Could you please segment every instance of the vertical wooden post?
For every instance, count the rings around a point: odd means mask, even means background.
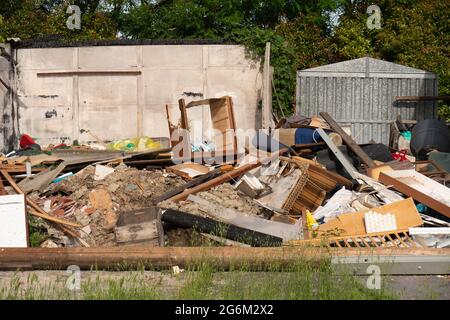
[[[270,128],[274,127],[272,116],[272,94],[271,75],[270,58],[271,46],[270,42],[267,42],[266,45],[264,62],[263,73],[263,99],[262,122],[262,129]]]

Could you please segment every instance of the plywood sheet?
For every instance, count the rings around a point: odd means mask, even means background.
[[[230,97],[225,97],[218,99],[210,99],[210,109],[213,129],[219,130],[221,134],[216,135],[215,140],[216,146],[216,150],[236,150],[235,139],[232,132],[229,130],[235,130],[236,128],[234,116],[233,112],[232,101]]]
[[[340,235],[344,236],[359,235],[366,234],[366,231],[364,221],[364,214],[369,211],[385,214],[390,213],[395,216],[398,230],[404,230],[413,227],[421,226],[423,222],[416,208],[412,197],[404,200],[382,206],[368,210],[363,210],[358,212],[339,215],[337,218],[319,226],[319,232],[326,232],[335,229],[340,229],[345,231]]]
[[[172,172],[186,179],[191,180],[196,177],[207,173],[210,172],[210,168],[196,163],[183,163],[166,168],[167,171]]]

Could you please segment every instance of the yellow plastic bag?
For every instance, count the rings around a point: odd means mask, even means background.
[[[306,218],[307,228],[310,230],[312,230],[318,227],[319,226],[312,213],[308,210],[306,212]]]
[[[129,139],[117,140],[113,141],[107,145],[107,150],[126,151],[133,151],[138,152],[161,148],[161,144],[155,141],[149,137],[144,136],[136,138]]]

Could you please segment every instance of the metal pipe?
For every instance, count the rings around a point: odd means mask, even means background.
[[[161,247],[128,246],[124,247],[68,248],[0,248],[0,269],[30,268],[35,269],[65,269],[71,265],[76,265],[83,269],[97,268],[102,269],[120,269],[126,267],[152,267],[157,268],[175,266],[184,267],[206,261],[225,269],[242,266],[253,270],[266,268],[278,264],[282,266],[288,266],[300,261],[305,260],[315,263],[319,263],[327,259],[339,257],[355,257],[368,256],[372,257],[407,256],[420,256],[435,257],[450,256],[450,249],[404,248],[348,248],[286,247],[271,248],[211,247]]]

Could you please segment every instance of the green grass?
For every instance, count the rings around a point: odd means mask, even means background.
[[[167,271],[153,273],[150,278],[143,270],[127,272],[127,275],[123,275],[109,279],[97,276],[84,279],[82,273],[81,291],[71,291],[65,288],[66,275],[55,281],[43,282],[35,275],[29,276],[26,281],[20,281],[18,274],[12,276],[9,284],[0,288],[0,299],[83,299],[92,300],[105,299],[109,300],[122,299],[131,299],[135,300],[148,299],[218,299],[222,300],[233,299],[243,300],[252,299],[302,299],[397,299],[395,295],[383,290],[370,290],[366,288],[354,277],[350,275],[336,275],[328,262],[324,262],[319,265],[301,261],[288,266],[274,265],[263,271],[250,272],[248,268],[242,266],[226,272],[207,262],[188,267],[185,272],[178,275],[173,275]]]

